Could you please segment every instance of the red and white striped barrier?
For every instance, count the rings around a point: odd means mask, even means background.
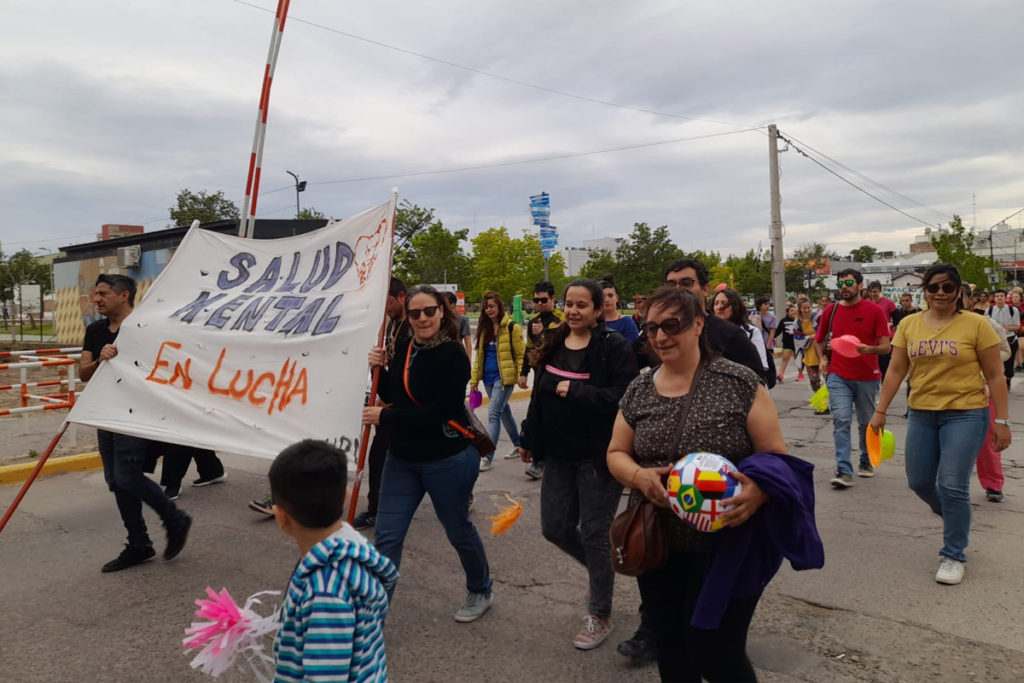
[[[275,18],[274,29],[272,33],[259,102],[253,145],[250,160],[239,233],[240,237],[253,238],[263,150],[271,88],[290,0],[279,0]]]
[[[25,414],[37,411],[69,409],[74,405],[77,385],[81,382],[75,376],[75,367],[81,354],[81,347],[70,347],[57,349],[25,350],[0,352],[0,358],[16,358],[17,362],[0,364],[0,371],[19,370],[21,382],[14,384],[0,385],[0,391],[16,391],[20,393],[20,407],[0,409],[0,417],[21,414]],[[33,382],[27,382],[27,369],[32,368],[55,367],[68,366],[68,378]],[[38,389],[42,387],[66,387],[67,391],[47,395],[30,393],[28,389]],[[30,401],[40,401],[41,405],[30,405]]]

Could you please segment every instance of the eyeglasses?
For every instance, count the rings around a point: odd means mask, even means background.
[[[536,297],[534,298],[533,299],[533,303],[538,304],[546,304],[550,299],[546,297],[542,298],[538,298]]]
[[[668,286],[681,287],[689,289],[693,287],[698,281],[693,278],[686,277],[679,280],[666,280],[665,285]]]
[[[848,279],[844,280],[840,280],[836,283],[841,287],[852,287],[857,284],[856,280],[852,279]]]
[[[407,313],[411,320],[418,320],[422,314],[429,318],[434,317],[440,307],[436,305],[432,306],[428,306],[421,309],[408,309]]]
[[[642,325],[643,330],[648,338],[655,338],[659,329],[669,336],[679,334],[692,326],[692,322],[686,323],[681,317],[673,317],[665,320],[660,323],[647,322]]]
[[[945,281],[940,283],[930,283],[925,286],[926,291],[932,294],[938,293],[940,289],[946,294],[950,294],[956,291],[957,287],[952,281]]]

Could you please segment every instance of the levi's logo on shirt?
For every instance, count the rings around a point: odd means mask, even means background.
[[[911,343],[908,348],[910,358],[915,358],[925,356],[947,356],[954,357],[958,356],[958,342],[954,340],[923,340],[915,343]]]

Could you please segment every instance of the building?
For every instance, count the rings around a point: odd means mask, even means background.
[[[138,286],[136,304],[140,301],[149,287],[170,260],[189,228],[177,227],[148,233],[131,230],[124,235],[87,243],[62,247],[63,256],[53,259],[54,288],[56,295],[56,334],[58,343],[65,345],[76,345],[82,342],[86,326],[99,317],[91,303],[90,293],[99,274],[125,274],[135,279]],[[293,236],[310,232],[324,226],[327,220],[259,220],[255,222],[255,239],[269,239]],[[236,235],[238,231],[238,220],[225,220],[201,225],[201,229]],[[109,233],[104,225],[104,234],[119,234],[115,231]]]
[[[565,273],[567,277],[577,277],[582,269],[596,251],[605,250],[614,255],[619,246],[624,242],[624,238],[605,237],[586,240],[583,240],[583,246],[570,246],[562,247],[561,252],[565,265]]]

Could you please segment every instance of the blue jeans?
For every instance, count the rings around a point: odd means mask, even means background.
[[[142,512],[143,502],[154,509],[166,527],[173,527],[183,522],[186,516],[167,496],[157,483],[145,476],[144,471],[149,442],[144,439],[97,429],[98,445],[104,472],[104,478],[109,490],[113,492],[122,521],[127,531],[129,546],[152,547]]]
[[[457,552],[466,576],[466,587],[469,592],[490,594],[492,585],[487,558],[481,539],[469,516],[469,504],[474,484],[479,474],[480,455],[476,448],[470,444],[466,449],[439,461],[429,462],[410,462],[387,453],[382,478],[376,524],[375,543],[377,550],[392,561],[399,569],[403,551],[404,541],[414,514],[425,493],[430,496],[437,518],[441,523],[452,546]],[[393,585],[388,588],[389,598],[394,589]]]
[[[856,412],[859,434],[860,464],[869,464],[866,442],[866,430],[874,412],[880,384],[878,380],[861,381],[844,379],[833,372],[827,376],[826,383],[829,393],[829,406],[833,422],[833,432],[837,473],[853,475],[853,469],[851,459],[851,430],[853,413]]]
[[[603,458],[599,460],[568,460],[555,457],[546,459],[541,488],[541,525],[543,537],[588,569],[590,596],[588,613],[602,619],[610,616],[613,596],[614,576],[610,552],[609,530],[618,506],[623,487],[609,472]]]
[[[504,423],[505,428],[514,446],[519,448],[520,442],[518,429],[509,405],[509,399],[517,385],[502,385],[500,381],[492,385],[485,385],[485,389],[489,399],[488,416],[489,435],[496,445],[499,441],[501,424]],[[488,456],[489,461],[493,461],[494,453]]]
[[[966,559],[964,551],[968,544],[971,513],[969,494],[969,482],[977,454],[988,432],[988,407],[968,410],[947,410],[941,411],[909,410],[905,462],[908,486],[943,519],[943,547],[939,554],[962,562]]]

